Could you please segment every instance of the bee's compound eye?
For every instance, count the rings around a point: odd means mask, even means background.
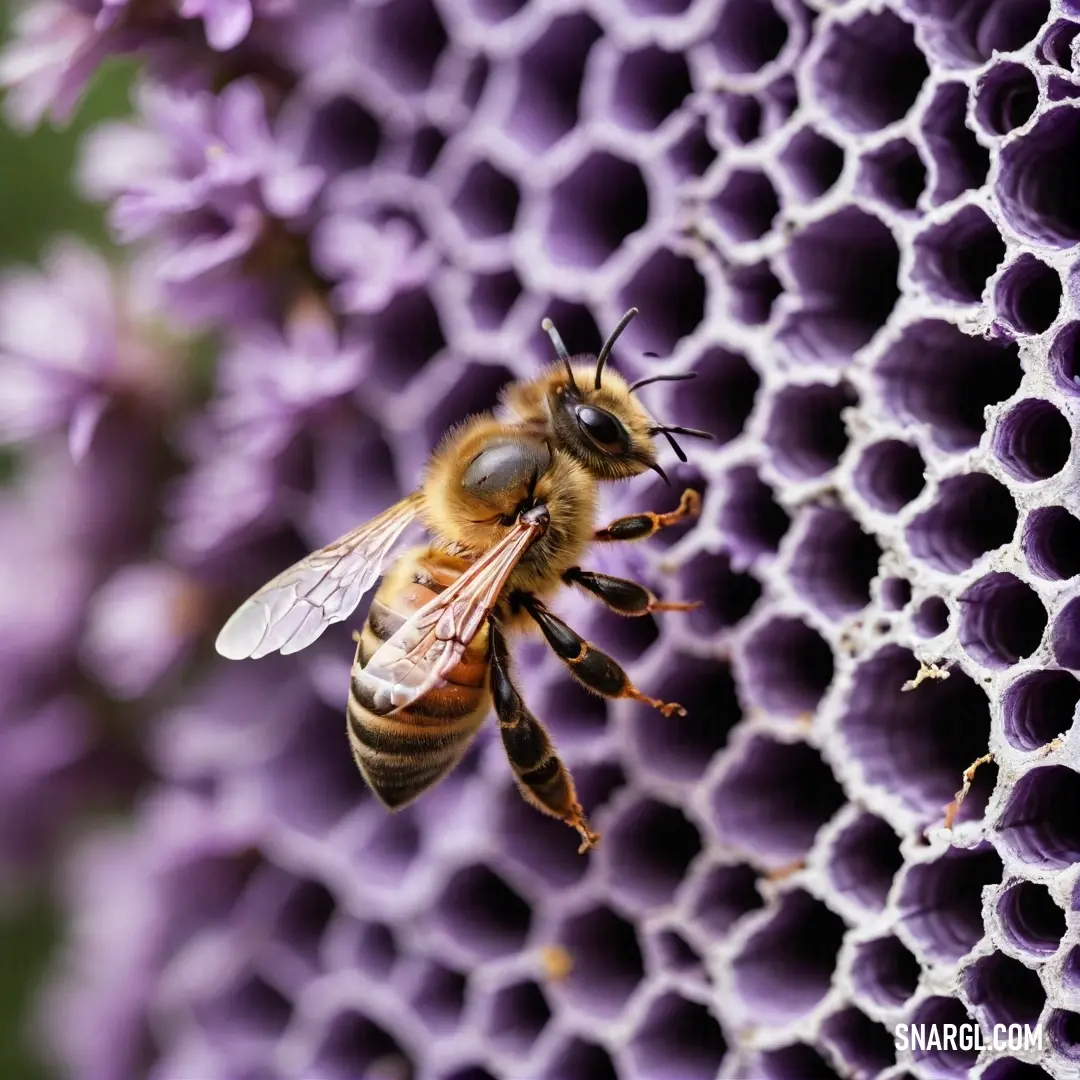
[[[579,425],[592,441],[602,448],[612,450],[627,450],[627,439],[624,431],[618,421],[609,413],[591,406],[581,406],[576,413]]]

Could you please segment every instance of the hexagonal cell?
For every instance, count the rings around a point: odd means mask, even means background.
[[[437,63],[448,42],[446,31],[435,7],[429,0],[406,0],[401,3],[384,4],[374,9],[368,26],[369,46],[365,54],[369,61],[384,72],[399,89],[408,93],[419,93],[430,85]]]
[[[1080,1014],[1065,1010],[1055,1010],[1051,1013],[1048,1025],[1050,1039],[1055,1049],[1067,1059],[1074,1062],[1080,1060]],[[1038,1070],[1044,1076],[1050,1075]]]
[[[1069,600],[1059,613],[1051,633],[1051,641],[1055,657],[1062,666],[1076,670],[1080,668],[1080,599]]]
[[[903,578],[888,578],[882,581],[881,590],[882,602],[887,610],[900,611],[910,602],[912,595],[912,588],[910,582]]]
[[[833,187],[843,171],[844,155],[843,149],[810,126],[805,126],[793,135],[779,156],[781,166],[802,199],[811,201],[822,196]]]
[[[670,355],[682,339],[697,329],[704,319],[706,292],[705,282],[693,259],[676,253],[666,248],[661,248],[653,253],[638,269],[620,293],[620,306],[643,305],[642,313],[628,328],[623,336],[629,346],[661,355]]]
[[[1021,402],[999,419],[993,438],[994,452],[1006,470],[1019,480],[1034,482],[1054,476],[1063,469],[1071,453],[1072,430],[1068,420],[1055,405],[1045,399],[1031,398]]]
[[[976,87],[975,118],[984,129],[994,135],[1004,135],[1026,123],[1034,113],[1038,103],[1039,91],[1037,82],[1033,74],[1023,65],[1010,62],[1000,62],[984,74]]]
[[[628,237],[642,228],[648,220],[649,204],[648,192],[638,166],[604,151],[595,151],[553,190],[547,228],[548,249],[556,263],[587,268],[597,268],[616,252]]]
[[[819,830],[844,803],[845,797],[829,766],[815,749],[802,742],[786,743],[756,736],[729,766],[710,798],[713,820],[722,843],[742,849],[778,866],[789,864],[809,851]]]
[[[757,630],[744,646],[747,694],[762,708],[777,715],[800,716],[815,709],[831,683],[834,672],[832,651],[825,640],[814,630],[799,619],[777,617]]]
[[[765,174],[756,170],[741,169],[731,174],[720,191],[710,202],[711,213],[727,236],[738,243],[759,239],[767,233],[780,209],[779,198],[771,182]]]
[[[591,693],[567,675],[560,672],[546,686],[535,711],[548,728],[553,739],[559,747],[568,747],[579,744],[588,745],[604,734],[607,729],[609,713],[607,701]]]
[[[578,121],[580,94],[589,53],[602,33],[598,24],[586,14],[570,14],[553,19],[545,32],[519,59],[517,96],[506,125],[507,133],[532,153],[542,153],[575,127]]]
[[[634,926],[606,907],[598,907],[567,919],[558,936],[559,942],[568,950],[574,964],[564,984],[567,996],[577,1008],[602,1018],[611,1018],[619,1013],[644,976],[643,958]]]
[[[278,913],[274,936],[296,960],[312,971],[318,970],[320,944],[332,917],[337,909],[337,901],[322,883],[311,880],[304,880],[297,883]]]
[[[919,198],[925,189],[927,171],[916,147],[907,139],[899,138],[863,155],[860,160],[856,187],[892,209],[902,211],[912,211],[916,209]]]
[[[984,211],[977,207],[969,205],[964,207],[950,219],[925,231],[915,240],[915,262],[912,277],[933,296],[961,303],[975,303],[980,299],[989,278],[1005,258],[1005,245],[996,227]]]
[[[713,866],[696,885],[691,908],[694,920],[711,936],[717,938],[724,936],[739,919],[762,906],[764,902],[756,887],[757,875],[751,867],[743,864]]]
[[[467,984],[467,979],[463,974],[432,961],[427,961],[419,978],[417,988],[411,999],[416,1013],[431,1031],[438,1034],[449,1034],[458,1027],[464,1009]]]
[[[1072,71],[1073,44],[1080,33],[1080,24],[1068,19],[1052,21],[1036,48],[1036,57],[1046,63],[1055,65],[1067,71]]]
[[[1000,838],[1012,853],[1025,862],[1045,867],[1065,867],[1080,860],[1080,775],[1065,766],[1056,765],[1037,768],[1024,775],[1014,786],[998,827]]]
[[[810,1011],[828,992],[845,928],[843,920],[803,890],[797,889],[783,896],[771,918],[749,940],[733,965],[734,985],[746,1009],[762,1027],[785,1025]]]
[[[852,969],[852,977],[854,988],[859,996],[884,1007],[903,1005],[914,993],[917,988],[921,971],[919,962],[897,937],[888,936],[861,943],[858,947]]]
[[[970,473],[948,478],[940,483],[938,501],[928,510],[914,518],[907,530],[907,538],[913,554],[938,569],[950,573],[959,573],[967,569],[986,553],[1011,542],[1019,517],[1015,502],[1005,486],[985,473]]]
[[[675,780],[693,780],[705,773],[715,754],[727,744],[728,735],[742,715],[730,667],[725,662],[686,655],[677,658],[677,662],[650,687],[650,691],[665,701],[679,701],[687,710],[687,715],[673,725],[657,724],[655,715],[646,710],[636,711],[632,717],[632,736],[643,766],[663,778]]]
[[[319,164],[336,174],[367,167],[376,159],[382,142],[383,134],[379,122],[364,105],[351,96],[343,94],[331,98],[316,109],[312,118],[308,150],[314,154]]]
[[[1026,952],[1038,956],[1048,956],[1057,951],[1066,929],[1066,915],[1053,899],[1049,890],[1045,885],[1021,881],[1008,888],[999,900],[997,911],[1002,930],[1013,945]]]
[[[966,114],[968,94],[967,84],[960,82],[941,83],[923,115],[922,126],[925,145],[935,167],[931,174],[933,183],[930,193],[930,202],[935,206],[943,205],[967,190],[980,187],[986,182],[990,163],[989,151],[978,142],[973,131],[967,125]]]
[[[1008,687],[1004,695],[1003,703],[1005,736],[1011,744],[1022,750],[1035,750],[1048,743],[1054,738],[1070,730],[1080,698],[1080,682],[1068,672],[1056,670],[1045,670],[1027,673]]]
[[[397,886],[410,870],[420,852],[422,838],[419,827],[413,817],[401,813],[385,820],[358,851],[357,856],[365,868],[365,880],[387,887]]]
[[[385,924],[377,922],[368,922],[360,926],[356,938],[353,962],[369,976],[379,979],[387,979],[396,965],[400,954],[393,930]]]
[[[472,7],[484,22],[495,24],[502,22],[512,17],[525,6],[526,0],[471,0]]]
[[[458,870],[446,885],[440,898],[433,906],[434,919],[454,941],[482,956],[497,956],[515,952],[524,945],[530,931],[532,915],[529,905],[489,868],[480,863]]]
[[[409,1069],[408,1076],[416,1069],[396,1040],[380,1025],[358,1011],[349,1010],[339,1013],[328,1026],[318,1046],[308,1075],[334,1080],[370,1075],[367,1070],[381,1059],[393,1056],[403,1061]]]
[[[445,347],[446,341],[438,314],[427,292],[421,288],[410,292],[398,293],[385,308],[367,321],[373,356],[393,357],[393,362],[376,365],[374,371],[377,380],[391,390],[399,390],[437,353]]]
[[[898,273],[899,251],[894,236],[878,218],[850,206],[800,229],[791,239],[786,256],[799,293],[799,309],[787,316],[778,335],[796,360],[844,364],[884,325],[899,296]]]
[[[635,1075],[645,1080],[670,1080],[673,1076],[685,1080],[714,1080],[727,1048],[720,1025],[705,1006],[669,991],[651,1004],[640,1026],[630,1039],[627,1050],[636,1067]]]
[[[910,1049],[915,1059],[923,1068],[926,1074],[948,1080],[969,1077],[979,1054],[978,1047],[967,1046],[968,1040],[920,1040],[910,1039]],[[937,1026],[938,1031],[943,1030],[942,1025],[956,1025],[953,1030],[972,1030],[974,1021],[961,1002],[953,998],[935,996],[926,999],[920,1004],[910,1022],[914,1025]]]
[[[479,161],[470,168],[453,200],[452,205],[470,236],[475,239],[486,239],[506,234],[514,228],[520,201],[520,194],[517,184],[487,161]]]
[[[899,837],[887,822],[869,813],[862,813],[833,840],[827,869],[834,886],[842,895],[870,911],[879,911],[883,909],[894,878],[903,863]]]
[[[751,564],[762,554],[775,553],[790,524],[790,518],[775,499],[772,489],[759,478],[755,469],[749,465],[732,469],[727,475],[725,498],[719,514],[719,528],[726,540],[732,555],[732,564],[740,569]]]
[[[767,322],[771,316],[774,303],[783,291],[783,287],[767,262],[742,266],[729,266],[726,270],[726,280],[728,287],[728,308],[733,318],[748,325],[760,325]]]
[[[659,628],[653,614],[629,618],[596,604],[590,613],[588,624],[588,636],[602,648],[625,664],[644,656],[659,638]]]
[[[981,904],[983,887],[1000,881],[1003,869],[1001,859],[989,844],[983,843],[972,849],[951,848],[937,860],[912,867],[904,881],[899,895],[899,912],[904,925],[926,957],[932,960],[954,962],[967,954],[984,935]]]
[[[701,957],[678,931],[670,929],[655,931],[651,937],[652,951],[656,968],[662,971],[684,976],[694,976],[700,980],[706,978]]]
[[[971,1003],[985,1015],[990,1024],[1008,1026],[1014,1024],[1033,1026],[1038,1019],[1046,999],[1038,974],[1016,959],[996,953],[977,961],[965,970],[964,985]]]
[[[501,1051],[520,1056],[527,1055],[552,1016],[552,1012],[542,988],[535,982],[527,980],[500,989],[495,994],[485,1026],[485,1036]]]
[[[428,447],[434,451],[450,429],[472,415],[492,409],[498,404],[501,392],[513,377],[511,372],[503,366],[476,363],[464,366],[453,383],[445,387],[440,394],[434,395],[422,425]]]
[[[676,807],[653,800],[642,800],[633,806],[624,808],[609,829],[605,841],[608,846],[612,881],[624,901],[652,906],[668,901],[680,884],[690,864],[701,849],[701,839],[697,829]]]
[[[617,1069],[609,1054],[599,1045],[575,1037],[569,1039],[552,1059],[541,1075],[540,1080],[619,1080]]]
[[[928,638],[939,636],[949,628],[950,615],[947,603],[940,597],[929,597],[920,604],[913,617],[914,628],[922,636]]]
[[[1025,522],[1022,537],[1022,546],[1029,566],[1033,573],[1045,579],[1059,581],[1071,579],[1080,573],[1080,521],[1062,506],[1052,506],[1037,509],[1031,512]]]
[[[854,478],[856,490],[874,507],[887,513],[896,513],[919,495],[925,485],[925,464],[918,448],[899,440],[884,440],[868,447],[864,450],[856,468]]]
[[[682,180],[702,177],[717,158],[717,151],[710,141],[705,120],[699,117],[674,144],[669,150],[667,156],[677,177]]]
[[[759,375],[742,354],[714,346],[705,351],[692,366],[698,378],[674,384],[668,389],[669,411],[682,424],[708,431],[714,435],[719,446],[741,434],[752,411],[761,380]]]
[[[702,600],[702,606],[688,613],[689,624],[696,630],[710,635],[736,625],[751,612],[762,592],[761,583],[750,574],[733,571],[729,556],[702,551],[695,555],[679,568],[680,596]]]
[[[409,140],[409,149],[407,155],[407,169],[410,175],[423,178],[430,172],[446,145],[447,137],[441,130],[432,125],[425,125],[415,131]]]
[[[623,56],[616,78],[612,102],[613,115],[618,122],[631,130],[644,131],[653,130],[678,109],[692,90],[690,75],[684,56],[651,45]]]
[[[840,1080],[840,1076],[814,1048],[804,1043],[797,1043],[777,1049],[759,1052],[757,1056],[757,1071],[754,1075],[759,1076],[761,1080],[806,1080],[810,1077],[820,1080]]]
[[[858,666],[846,712],[840,722],[840,730],[852,757],[867,780],[895,796],[916,813],[936,816],[954,795],[964,770],[987,749],[990,729],[989,703],[983,690],[964,673],[954,668],[947,680],[926,680],[915,693],[902,691],[902,686],[916,675],[920,665],[908,649],[889,644]],[[976,809],[965,800],[960,817]]]
[[[728,92],[720,97],[722,107],[721,116],[724,130],[731,140],[740,145],[749,145],[761,137],[764,114],[760,100],[753,96]]]
[[[914,103],[929,71],[925,58],[915,42],[912,26],[889,10],[859,15],[848,22],[837,21],[821,31],[825,45],[812,71],[813,85],[823,105],[832,117],[853,132],[875,131],[903,118]]]
[[[779,55],[788,39],[789,31],[787,24],[770,0],[729,0],[721,9],[715,26],[708,40],[720,66],[727,73],[739,75],[756,72],[775,59]]]
[[[1080,393],[1080,323],[1069,323],[1057,334],[1050,349],[1051,370],[1053,371],[1057,385],[1068,393],[1074,395]]]
[[[961,612],[960,643],[967,653],[984,666],[992,668],[1005,668],[1034,653],[1039,646],[1048,621],[1046,609],[1033,589],[1010,572],[987,574],[968,588],[959,598]]]
[[[501,327],[513,306],[523,291],[521,281],[512,269],[494,273],[475,276],[472,281],[469,294],[468,305],[473,321],[480,330],[494,331]]]
[[[1065,104],[1043,114],[1031,129],[1003,148],[995,193],[1003,214],[1011,225],[1025,236],[1054,248],[1071,247],[1080,240],[1080,203],[1075,194],[1080,188],[1080,110]]]
[[[1017,330],[1023,333],[1038,334],[1047,330],[1057,318],[1062,300],[1062,284],[1058,272],[1028,253],[1024,253],[1008,268],[998,281],[995,291],[995,305],[1000,314]]]
[[[248,975],[229,986],[214,991],[207,1001],[199,1001],[193,1010],[198,1021],[199,1034],[214,1044],[226,1047],[240,1043],[247,1045],[271,1046],[283,1034],[293,1014],[293,1004],[275,988],[259,977]]]
[[[850,1007],[828,1017],[824,1022],[822,1030],[825,1038],[836,1050],[856,1080],[871,1080],[896,1062],[896,1048],[892,1032],[880,1023],[873,1021],[857,1008]]]
[[[821,508],[811,511],[803,536],[791,559],[790,578],[802,596],[828,617],[838,619],[863,608],[870,602],[870,583],[877,573],[881,552],[880,546],[873,537],[863,532],[858,523],[846,511],[836,508]]]
[[[935,51],[951,66],[978,66],[992,58],[995,52],[1010,52],[1020,48],[1032,40],[1045,20],[1050,8],[1049,0],[977,0],[976,4],[961,0],[919,0],[915,7],[925,21],[927,40]]]
[[[842,381],[834,385],[824,383],[788,386],[774,396],[765,437],[766,444],[774,451],[776,467],[786,474],[801,479],[819,476],[835,466],[848,444],[849,436],[842,415],[844,410],[856,404],[858,400],[857,394],[848,383]]]

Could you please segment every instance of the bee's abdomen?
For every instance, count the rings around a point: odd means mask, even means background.
[[[378,714],[372,688],[364,679],[362,669],[377,648],[391,636],[413,612],[446,587],[418,571],[402,581],[388,578],[374,599],[359,642],[351,676],[347,709],[348,733],[353,754],[361,773],[378,798],[392,809],[404,805],[440,780],[460,759],[488,710],[486,636],[472,645],[444,684],[389,716]]]

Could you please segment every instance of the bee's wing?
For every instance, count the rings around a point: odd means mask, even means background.
[[[311,553],[265,585],[239,607],[221,629],[216,641],[217,652],[228,659],[258,658],[276,650],[284,654],[294,653],[313,643],[327,627],[348,617],[381,574],[383,564],[396,541],[418,514],[422,498],[416,492],[364,524],[318,551]]]
[[[507,535],[475,562],[452,584],[417,611],[373,653],[358,676],[371,689],[376,714],[388,715],[412,703],[445,680],[491,613],[511,573],[524,553],[542,531],[537,525],[519,521]]]

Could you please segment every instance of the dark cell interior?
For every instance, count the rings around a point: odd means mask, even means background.
[[[677,52],[666,52],[652,45],[623,57],[616,79],[613,97],[614,115],[619,122],[632,130],[648,131],[657,127],[680,107],[693,88],[685,58]]]
[[[967,205],[948,221],[927,230],[915,242],[915,262],[913,276],[932,296],[962,303],[973,303],[979,301],[988,280],[1005,258],[1005,245],[997,228],[983,210]]]
[[[717,157],[717,149],[710,143],[706,122],[700,117],[674,144],[668,152],[668,159],[671,163],[677,176],[681,179],[695,178],[704,175]]]
[[[1048,888],[1044,885],[1023,881],[1013,885],[1003,894],[998,903],[998,917],[1005,934],[1013,945],[1027,953],[1039,956],[1048,956],[1056,951],[1066,930],[1066,915],[1053,899]]]
[[[944,204],[967,190],[982,186],[986,181],[990,164],[989,151],[979,143],[973,130],[968,126],[966,116],[968,89],[961,81],[940,84],[924,114],[923,133],[927,149],[934,167],[931,179],[930,201],[935,206]]]
[[[761,907],[764,901],[756,886],[757,877],[753,869],[743,863],[712,867],[696,889],[692,909],[694,918],[708,934],[718,937],[725,935],[741,917]]]
[[[808,125],[793,135],[779,156],[781,165],[802,199],[809,201],[820,197],[829,191],[840,177],[844,164],[844,151],[835,143]]]
[[[706,282],[692,259],[661,247],[640,266],[620,293],[620,304],[626,307],[642,305],[641,313],[623,335],[624,347],[632,347],[642,351],[652,351],[662,356],[671,355],[680,340],[697,329],[705,315]]]
[[[486,22],[496,24],[512,17],[524,6],[527,0],[470,0],[473,8]]]
[[[315,112],[310,139],[311,150],[326,167],[336,172],[345,172],[370,166],[378,155],[383,135],[379,122],[363,104],[348,95],[340,95],[330,99]]]
[[[839,1080],[839,1075],[814,1048],[804,1043],[799,1043],[774,1050],[764,1051],[759,1054],[757,1066],[761,1080],[805,1080],[810,1077],[820,1080]]]
[[[1014,786],[999,825],[1000,838],[1014,854],[1025,862],[1041,866],[1066,867],[1080,859],[1080,775],[1065,766],[1046,766],[1032,770],[1020,778]]]
[[[751,325],[759,325],[767,322],[771,316],[774,303],[784,290],[767,261],[743,266],[728,266],[725,271],[728,288],[728,302],[731,315],[739,321]]]
[[[998,312],[1022,333],[1038,334],[1047,330],[1057,318],[1062,300],[1062,284],[1058,272],[1030,254],[1024,253],[1004,272],[995,289],[995,299]]]
[[[896,1046],[892,1031],[883,1024],[871,1019],[857,1007],[849,1007],[828,1017],[823,1024],[823,1034],[826,1040],[834,1046],[843,1060],[853,1071],[853,1075],[869,1077],[875,1076],[896,1062]]]
[[[1038,1019],[1046,1000],[1046,995],[1037,973],[1016,959],[996,953],[977,961],[966,970],[964,980],[966,991],[973,1005],[994,1025],[1022,1024],[1033,1026]]]
[[[816,608],[829,617],[838,619],[867,606],[870,601],[870,585],[878,570],[881,548],[873,536],[865,533],[854,518],[843,509],[823,508],[812,512],[802,538],[792,557],[790,575],[797,588]]]
[[[1011,52],[1032,41],[1050,10],[1050,0],[917,0],[911,4],[912,10],[922,16],[931,31],[929,37],[935,49],[952,66],[976,66],[991,58],[994,52]]]
[[[738,170],[728,178],[720,192],[710,202],[711,212],[725,234],[734,241],[739,242],[758,240],[768,232],[780,208],[779,198],[771,182],[764,173],[754,170]]]
[[[470,364],[463,369],[458,377],[438,399],[432,402],[424,421],[423,428],[429,449],[434,450],[452,427],[463,422],[468,416],[494,408],[498,401],[500,393],[512,378],[512,373],[502,365]]]
[[[954,1077],[958,1079],[969,1076],[979,1054],[978,1048],[969,1046],[958,1039],[946,1044],[942,1039],[940,1049],[937,1042],[923,1045],[913,1045],[911,1049],[915,1058],[930,1074],[948,1078]],[[921,1003],[911,1020],[911,1024],[940,1025],[973,1025],[974,1021],[961,1002],[954,998],[934,996]]]
[[[431,358],[445,346],[446,340],[437,311],[427,292],[422,289],[397,294],[384,309],[372,318],[369,324],[373,356],[393,357],[393,363],[376,364],[375,377],[393,390],[401,389]]]
[[[1051,1044],[1065,1057],[1074,1062],[1080,1060],[1080,1013],[1064,1010],[1055,1010],[1051,1015],[1048,1026]]]
[[[927,170],[917,149],[908,139],[899,138],[876,150],[868,152],[861,157],[858,184],[860,188],[892,209],[903,211],[915,211],[919,198],[926,188]]]
[[[887,609],[894,611],[902,610],[910,602],[912,595],[912,588],[910,582],[903,578],[887,578],[882,582],[881,589],[882,602]]]
[[[380,1059],[392,1056],[408,1061],[397,1041],[378,1023],[358,1012],[348,1011],[339,1014],[330,1024],[315,1057],[313,1074],[324,1076],[362,1076],[366,1070]]]
[[[379,69],[384,70],[399,89],[412,93],[423,91],[430,85],[439,59],[448,43],[447,32],[432,0],[397,0],[374,8],[369,31],[371,38],[367,54]]]
[[[1067,580],[1080,573],[1080,520],[1062,506],[1050,506],[1033,510],[1025,521],[1022,539],[1022,545],[1029,567],[1037,576],[1050,580]]]
[[[814,710],[830,685],[834,674],[834,662],[831,648],[817,632],[801,620],[792,618],[776,618],[757,630],[746,643],[744,650],[745,677],[744,684],[758,705],[765,710],[781,716],[801,716]]]
[[[469,169],[453,202],[453,206],[470,236],[476,239],[485,239],[506,234],[513,229],[520,202],[520,193],[515,182],[489,162],[482,161],[475,164]]]
[[[743,0],[739,3],[723,6],[710,40],[721,67],[732,74],[745,74],[757,71],[778,56],[787,40],[789,32],[786,22],[770,0]]]
[[[541,1034],[551,1018],[552,1012],[542,988],[534,981],[525,981],[501,988],[495,995],[487,1021],[485,1034],[500,1050],[521,1056],[526,1055]]]
[[[1034,113],[1038,102],[1038,85],[1032,72],[1022,65],[1003,61],[986,73],[980,81],[976,93],[975,117],[985,129],[994,135],[1005,135],[1026,123]]]
[[[913,620],[916,631],[923,637],[937,637],[948,629],[950,617],[949,609],[945,600],[940,597],[929,597],[920,604],[914,615]]]
[[[911,444],[897,440],[886,440],[872,445],[863,451],[855,472],[855,488],[874,508],[889,513],[895,513],[917,497],[925,485],[925,463],[918,449]]]
[[[1036,53],[1044,62],[1052,64],[1069,71],[1072,66],[1072,44],[1080,33],[1080,24],[1071,20],[1063,19],[1052,22],[1037,47]]]
[[[654,905],[669,900],[681,882],[690,863],[701,849],[701,838],[695,826],[676,807],[650,800],[622,810],[617,820],[608,828],[605,842],[608,846],[612,881],[625,902],[646,905]]]
[[[1076,707],[1080,700],[1080,682],[1069,672],[1057,670],[1044,670],[1027,673],[1009,686],[1005,693],[1003,702],[1005,733],[1011,744],[1023,750],[1034,750],[1046,744],[1059,735],[1068,732],[1072,725]]]
[[[705,1006],[668,992],[654,1002],[629,1043],[628,1051],[637,1068],[636,1075],[645,1080],[668,1080],[675,1076],[688,1080],[713,1080],[726,1051],[726,1044],[720,1026]]]
[[[619,1080],[618,1072],[609,1054],[601,1046],[575,1037],[567,1041],[541,1076],[539,1080]]]
[[[488,274],[479,274],[474,277],[469,297],[469,309],[475,323],[480,330],[495,331],[502,325],[514,304],[522,293],[523,286],[519,278],[512,269]]]
[[[848,443],[849,436],[842,412],[857,403],[857,394],[848,383],[842,381],[834,385],[826,384],[795,385],[787,387],[775,395],[764,439],[773,451],[775,464],[785,473],[797,478],[807,478],[821,475],[836,465]]]
[[[968,654],[987,667],[996,668],[1008,667],[1029,656],[1038,648],[1048,621],[1046,609],[1033,589],[1011,573],[1000,572],[987,575],[968,588],[959,598],[961,617],[959,635],[961,644]]]
[[[754,96],[731,93],[724,98],[723,121],[724,129],[731,139],[742,145],[748,145],[761,138],[763,132],[764,112],[760,99]]]
[[[1067,602],[1057,616],[1051,634],[1052,646],[1056,657],[1061,666],[1076,670],[1080,669],[1080,600],[1074,599]]]
[[[690,626],[706,634],[712,634],[736,625],[752,611],[762,593],[761,582],[751,574],[734,570],[729,556],[702,551],[688,559],[679,570],[680,595],[687,599],[701,600],[701,606],[687,615]]]
[[[483,956],[494,956],[512,953],[522,947],[531,927],[532,914],[529,905],[502,879],[486,866],[476,865],[459,870],[448,882],[434,909],[436,920],[455,941]]]
[[[594,1016],[610,1018],[618,1014],[644,975],[644,963],[636,931],[633,925],[606,907],[598,907],[568,918],[558,935],[559,943],[568,950],[573,959],[573,966],[565,984],[566,993],[576,1007]]]
[[[885,1006],[900,1006],[913,995],[918,985],[921,969],[919,961],[896,936],[873,939],[859,945],[852,968],[852,979],[858,994],[877,1004]]]
[[[1080,323],[1068,323],[1056,336],[1050,350],[1051,367],[1058,385],[1069,393],[1074,395],[1080,393]]]
[[[426,967],[412,1002],[417,1013],[432,1031],[441,1034],[447,1034],[455,1030],[460,1024],[466,1000],[467,980],[464,974],[430,961]]]
[[[706,350],[694,363],[695,379],[672,384],[668,390],[669,407],[661,412],[661,416],[677,417],[680,424],[711,432],[717,444],[727,443],[742,433],[753,408],[760,385],[760,376],[743,355],[717,346]],[[642,393],[647,401],[659,399],[662,389],[658,387],[650,391],[643,388]],[[695,440],[687,439],[688,445],[695,446]],[[696,443],[700,447],[708,444]]]
[[[1065,467],[1071,452],[1072,429],[1069,421],[1053,403],[1044,399],[1030,398],[1021,402],[1000,418],[993,439],[994,450],[1000,462],[1016,479],[1033,483],[1054,476]]]

